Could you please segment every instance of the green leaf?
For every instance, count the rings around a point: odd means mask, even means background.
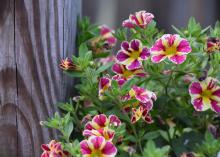
[[[183,37],[185,37],[184,33],[173,25],[170,26],[177,32],[177,33]]]
[[[64,127],[64,133],[66,136],[68,140],[73,130],[73,124],[70,120]]]
[[[158,131],[151,131],[153,132],[148,132],[144,135],[143,139],[150,140],[152,140],[160,136],[160,132]]]
[[[83,58],[88,51],[89,51],[87,46],[86,43],[82,43],[79,48],[79,57]]]
[[[113,64],[113,62],[110,62],[104,65],[99,67],[96,72],[97,72],[97,74],[101,73],[106,70],[110,68]]]
[[[64,71],[64,74],[66,74],[71,77],[83,77],[83,76],[82,72],[72,71]]]

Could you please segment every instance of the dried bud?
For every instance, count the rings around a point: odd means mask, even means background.
[[[70,58],[66,58],[66,59],[61,60],[60,67],[61,69],[66,70],[75,71],[79,70],[79,67],[73,63],[71,59]]]
[[[206,51],[209,53],[211,53],[215,51],[220,51],[220,39],[218,38],[213,37],[209,37],[207,40],[207,47]]]

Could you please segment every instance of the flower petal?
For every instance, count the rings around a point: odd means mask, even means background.
[[[162,61],[166,58],[166,55],[162,54],[158,54],[160,55],[156,55],[152,56],[151,60],[153,61],[151,62],[158,63]]]
[[[189,93],[192,94],[201,94],[202,92],[202,88],[200,83],[198,82],[194,82],[190,85],[189,89]]]
[[[192,49],[191,48],[189,43],[186,39],[182,39],[184,40],[181,40],[177,48],[178,53],[179,52],[186,53],[190,53]]]
[[[110,123],[111,125],[112,123],[112,125],[117,127],[121,125],[121,121],[120,120],[117,116],[113,115],[110,115],[108,119],[109,119]]]
[[[141,57],[144,61],[145,60],[150,56],[150,52],[145,46],[142,50],[142,52],[140,54],[140,59]]]
[[[91,154],[92,150],[90,149],[88,144],[87,141],[88,140],[82,140],[84,141],[80,142],[80,148],[82,155],[87,155]]]
[[[92,120],[93,127],[96,129],[98,129],[104,127],[108,124],[108,121],[106,115],[102,114],[98,115],[96,115]]]
[[[126,67],[128,70],[132,70],[140,68],[142,65],[142,63],[140,61],[136,60],[135,60],[130,63],[131,64],[126,65]]]
[[[175,55],[169,58],[170,60],[171,61],[176,64],[180,64],[184,62],[186,59],[186,55]]]
[[[114,157],[117,153],[117,149],[112,143],[107,141],[104,147],[103,146],[102,152],[104,156],[105,157]]]
[[[192,104],[193,104],[196,111],[204,111],[204,105],[201,97],[198,97],[200,98],[192,99]]]
[[[118,74],[123,74],[123,72],[122,65],[117,63],[115,63],[112,67],[112,71]]]
[[[120,50],[116,56],[116,57],[119,62],[123,62],[127,60],[129,57],[129,56],[124,50]]]
[[[130,46],[133,50],[138,51],[139,49],[142,45],[140,41],[140,40],[135,39],[131,41]]]
[[[220,113],[220,103],[214,100],[211,100],[211,109],[217,113]]]

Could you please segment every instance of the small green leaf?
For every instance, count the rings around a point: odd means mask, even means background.
[[[79,57],[82,57],[83,58],[88,51],[89,51],[87,46],[86,43],[82,43],[79,48]]]
[[[96,72],[98,73],[96,74],[98,74],[110,68],[113,64],[113,62],[110,62],[104,65],[99,67]]]

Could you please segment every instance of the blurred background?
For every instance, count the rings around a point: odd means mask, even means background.
[[[131,14],[137,11],[145,10],[154,14],[157,23],[159,28],[163,28],[167,33],[172,33],[173,31],[170,25],[174,25],[178,27],[185,27],[188,21],[189,17],[194,16],[199,23],[204,27],[210,25],[214,25],[215,22],[220,19],[220,0],[83,0],[82,11],[84,16],[90,17],[91,21],[100,24],[105,24],[114,29],[121,26],[122,21],[128,18],[130,13]]]

